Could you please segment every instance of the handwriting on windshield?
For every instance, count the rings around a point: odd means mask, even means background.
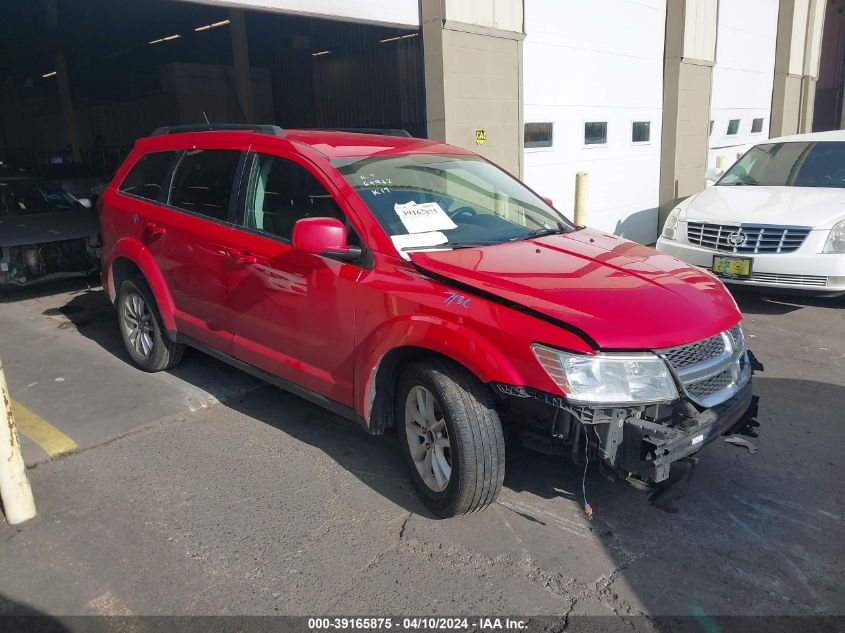
[[[361,186],[369,190],[372,195],[376,196],[388,193],[390,193],[390,186],[392,186],[392,182],[390,178],[380,178],[373,174],[365,174],[363,175],[359,175],[361,182]]]

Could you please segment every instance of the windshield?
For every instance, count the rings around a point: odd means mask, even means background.
[[[727,171],[717,184],[724,186],[751,185],[772,186],[821,187],[845,188],[845,142],[827,142],[794,142],[761,144],[752,148]]]
[[[0,182],[0,215],[24,214],[65,210],[81,208],[76,199],[57,185],[48,181],[32,180],[9,180]]]
[[[478,157],[418,154],[412,155],[336,159],[331,162],[353,187],[400,250],[410,250],[436,247],[455,248],[495,244],[547,234],[567,232],[575,228],[566,219],[518,181],[497,167]]]

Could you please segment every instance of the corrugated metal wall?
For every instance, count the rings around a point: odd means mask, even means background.
[[[311,58],[316,127],[373,127],[406,129],[413,134],[423,135],[425,131],[425,109],[421,57],[421,39],[412,32],[403,32],[407,37],[385,42],[379,41],[400,35],[385,36],[384,31],[352,24],[327,22],[316,25],[320,32],[313,35],[321,50],[332,50],[329,54]]]
[[[67,41],[66,53],[83,156],[93,171],[105,173],[130,149],[134,139],[161,125],[202,122],[205,114],[216,122],[240,122],[244,119],[231,76],[232,52],[229,25],[198,32],[195,27],[225,19],[226,9],[160,0],[125,0],[142,19],[124,9],[116,10],[110,0],[87,0],[109,25],[109,38],[103,38],[96,20],[86,20],[74,9],[66,12],[74,18],[75,39]],[[421,38],[415,29],[321,19],[247,10],[246,21],[256,114],[262,123],[275,123],[284,127],[319,127],[402,128],[419,137],[426,134]],[[19,61],[35,54],[47,33],[36,19],[23,39],[31,48],[22,50],[14,73],[4,80],[0,117],[6,123],[1,156],[24,166],[44,165],[59,155],[69,162],[67,126],[58,104],[54,80],[37,77],[48,66],[26,67]],[[148,43],[164,33],[181,33],[181,37],[165,44]],[[313,56],[326,49],[329,54]]]

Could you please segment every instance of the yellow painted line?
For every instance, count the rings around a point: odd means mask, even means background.
[[[58,456],[75,450],[78,446],[72,439],[37,414],[13,399],[11,403],[16,426],[20,433],[35,443],[52,457]]]

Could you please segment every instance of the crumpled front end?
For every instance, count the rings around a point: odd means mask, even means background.
[[[724,332],[691,344],[652,351],[668,364],[680,396],[675,402],[658,404],[591,406],[571,403],[566,397],[519,386],[495,384],[494,388],[500,397],[503,418],[511,424],[525,445],[545,453],[569,455],[577,464],[596,459],[605,475],[647,485],[662,482],[668,478],[672,464],[695,453],[718,437],[734,434],[755,435],[758,396],[752,394],[752,373],[762,367],[746,347],[741,326],[737,325]]]
[[[73,277],[83,277],[96,273],[99,267],[100,237],[95,235],[90,237],[11,246],[0,246],[0,286],[21,286]]]

